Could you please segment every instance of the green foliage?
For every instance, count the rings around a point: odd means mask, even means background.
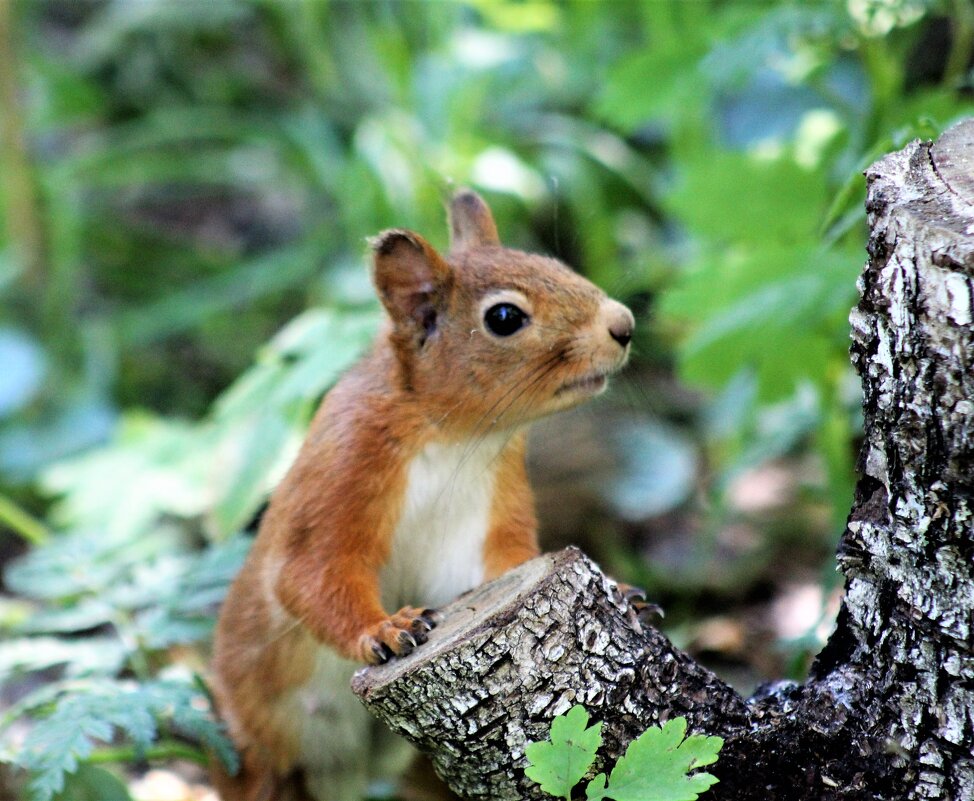
[[[611,771],[607,780],[605,774],[599,773],[586,785],[586,798],[595,801],[610,799],[617,801],[692,801],[718,781],[712,774],[691,771],[715,762],[723,743],[720,737],[697,735],[686,736],[687,719],[679,717],[666,722],[662,727],[651,727],[633,741]],[[577,705],[552,721],[550,741],[530,743],[525,752],[530,765],[524,770],[527,776],[537,782],[546,793],[571,801],[573,789],[586,775],[594,762],[597,750],[601,745],[601,722],[588,727],[589,715],[582,706]]]
[[[236,769],[236,757],[219,724],[209,715],[205,704],[200,708],[201,694],[198,688],[181,682],[165,681],[146,682],[139,685],[126,682],[111,682],[103,680],[65,685],[63,694],[52,700],[46,692],[36,705],[41,709],[54,708],[35,724],[16,759],[19,765],[31,771],[33,775],[30,786],[32,797],[38,801],[48,801],[65,788],[65,774],[76,773],[81,760],[91,757],[97,742],[111,742],[116,731],[122,731],[133,744],[135,756],[145,756],[158,737],[160,725],[198,740],[215,753],[232,770]],[[86,783],[90,783],[92,775],[86,772]],[[38,712],[24,704],[25,711]]]
[[[652,727],[631,743],[611,772],[607,787],[604,774],[597,775],[586,789],[586,799],[599,800],[609,798],[619,801],[692,801],[718,781],[713,775],[706,773],[687,774],[697,768],[714,763],[723,744],[723,739],[715,736],[692,735],[686,738],[686,718],[678,717],[666,722],[662,728]]]
[[[727,512],[726,489],[743,469],[800,448],[819,457],[836,532],[848,510],[859,399],[847,359],[847,319],[864,245],[862,168],[915,135],[931,137],[971,109],[969,59],[974,32],[965,3],[634,1],[609,3],[490,0],[445,4],[309,2],[48,2],[0,4],[19,35],[0,43],[22,90],[0,100],[5,127],[18,135],[0,143],[0,524],[31,546],[3,577],[17,604],[0,606],[0,680],[35,690],[44,703],[18,705],[4,715],[39,721],[99,682],[106,709],[133,693],[154,733],[79,702],[77,728],[54,766],[27,761],[50,794],[74,759],[79,766],[58,799],[125,797],[93,760],[124,757],[114,741],[126,739],[151,754],[173,730],[194,748],[211,734],[147,701],[149,689],[174,681],[190,693],[218,602],[248,548],[241,536],[286,468],[319,397],[368,344],[378,318],[363,258],[366,237],[391,224],[416,228],[444,247],[441,198],[447,183],[472,184],[488,196],[505,241],[561,256],[637,310],[636,368],[676,372],[709,399],[690,423],[712,470],[707,525],[716,529]],[[563,795],[598,731],[573,711],[572,757],[542,780]],[[952,31],[945,47],[928,44],[942,30]],[[606,793],[629,780],[611,772]]]
[[[247,550],[241,539],[194,556],[180,549],[174,531],[159,531],[135,544],[78,533],[60,538],[32,554],[6,573],[10,586],[39,602],[33,615],[8,630],[0,647],[0,681],[14,683],[24,676],[47,674],[49,682],[30,692],[0,718],[0,761],[10,761],[31,772],[30,798],[46,801],[65,788],[65,773],[74,774],[84,760],[107,758],[108,748],[122,736],[133,744],[134,750],[116,751],[111,761],[179,756],[204,760],[202,753],[181,743],[197,743],[232,766],[236,758],[199,684],[186,667],[166,666],[166,648],[202,641],[211,633],[214,608]],[[20,745],[6,738],[19,736],[9,725],[25,716],[36,721],[25,741]],[[158,740],[178,736],[179,747],[159,747]],[[82,786],[95,782],[99,774],[86,774]],[[71,782],[64,798],[81,791]],[[76,636],[93,630],[102,634]]]
[[[812,390],[818,409],[803,430],[777,439],[785,450],[827,428],[854,429],[856,401],[847,397],[846,317],[863,248],[861,168],[911,135],[932,135],[972,107],[963,97],[971,28],[962,4],[626,1],[605,9],[585,4],[486,2],[437,5],[247,2],[192,3],[175,10],[163,3],[112,1],[59,11],[60,4],[23,4],[18,22],[25,35],[18,51],[30,92],[16,118],[26,138],[44,143],[29,166],[34,185],[4,184],[3,208],[35,222],[35,230],[10,229],[0,247],[12,303],[0,311],[0,354],[22,354],[0,397],[0,478],[30,482],[46,465],[111,437],[122,410],[137,404],[167,415],[199,417],[279,324],[310,305],[345,311],[369,296],[359,258],[364,238],[391,222],[441,232],[440,196],[445,180],[475,184],[489,193],[507,240],[556,252],[619,295],[657,295],[659,316],[652,338],[639,326],[642,360],[676,364],[684,380],[718,394],[740,379],[753,383],[740,417],[708,443],[717,466],[732,474],[762,434],[766,407]],[[271,414],[246,447],[258,459],[213,516],[225,536],[246,518],[272,455],[292,429],[286,419]],[[829,476],[848,494],[849,459],[833,449]],[[944,25],[957,33],[946,51],[923,46],[925,37]],[[37,240],[39,280],[30,279],[17,256]]]
[[[43,487],[60,498],[52,511],[52,518],[64,527],[97,528],[126,539],[153,531],[162,515],[185,519],[203,516],[208,536],[221,540],[235,533],[253,517],[295,450],[319,399],[342,371],[360,355],[373,336],[378,317],[372,309],[344,312],[313,308],[295,317],[258,352],[255,363],[216,399],[210,414],[195,425],[138,412],[126,415],[111,446],[56,465],[42,474]]]
[[[131,797],[124,783],[111,772],[93,765],[81,765],[72,777],[72,781],[65,786],[64,790],[53,796],[53,801],[131,801]]]
[[[713,510],[721,515],[722,491],[741,470],[810,441],[828,471],[828,496],[837,532],[841,530],[851,494],[853,448],[848,446],[858,421],[858,395],[846,388],[853,382],[848,361],[848,311],[855,301],[854,283],[864,255],[864,188],[860,173],[870,162],[914,136],[932,136],[973,108],[959,90],[971,78],[948,68],[939,87],[907,73],[926,70],[919,43],[940,14],[956,13],[953,63],[969,61],[970,35],[965,12],[933,3],[860,5],[823,2],[746,4],[654,3],[647,10],[646,49],[620,55],[596,101],[595,112],[611,126],[633,135],[657,125],[667,144],[669,179],[658,184],[660,202],[674,228],[681,263],[659,297],[660,331],[674,337],[677,368],[685,381],[718,394],[714,412],[735,411],[709,433],[717,465]],[[654,91],[642,89],[651,75]]]
[[[374,334],[378,316],[368,312],[338,314],[322,309],[312,309],[293,320],[259,353],[256,365],[246,372],[215,404],[212,416],[213,434],[220,448],[237,448],[236,469],[213,505],[213,522],[219,535],[226,536],[236,531],[253,516],[272,485],[270,478],[280,473],[282,457],[291,455],[321,397],[342,371],[358,358]]]
[[[531,742],[524,751],[530,765],[524,770],[527,776],[538,783],[547,794],[570,800],[572,790],[585,775],[592,764],[597,750],[601,744],[601,722],[588,727],[589,715],[582,705],[575,705],[566,713],[555,718],[552,722],[549,742]]]

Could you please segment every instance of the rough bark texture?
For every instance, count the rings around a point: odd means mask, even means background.
[[[904,782],[918,798],[974,799],[974,655],[971,648],[974,617],[974,328],[974,120],[948,130],[933,146],[916,142],[868,169],[869,261],[860,281],[861,302],[853,314],[853,359],[863,379],[866,435],[856,502],[840,551],[840,565],[846,576],[846,614],[834,638],[837,652],[820,666],[868,688],[868,702],[858,707],[868,729],[891,742],[905,768]]]
[[[460,794],[470,798],[510,799],[545,798],[523,774],[523,749],[529,741],[547,739],[551,719],[579,701],[604,722],[602,759],[614,760],[631,740],[661,716],[686,715],[695,731],[715,731],[733,723],[742,726],[748,716],[742,699],[708,671],[674,648],[661,633],[641,625],[615,586],[579,550],[572,548],[534,560],[504,577],[466,595],[444,610],[445,621],[414,656],[360,672],[352,684],[372,711],[429,753],[439,774]]]
[[[457,792],[469,798],[532,799],[546,797],[523,775],[525,743],[546,737],[551,719],[579,700],[604,724],[605,739],[598,768],[615,760],[631,739],[651,724],[685,714],[693,731],[725,736],[726,745],[713,771],[721,779],[708,796],[715,799],[974,799],[974,338],[974,120],[947,131],[936,144],[915,142],[868,169],[869,259],[860,281],[861,302],[852,314],[853,360],[863,379],[866,435],[855,502],[838,553],[847,591],[835,631],[805,684],[780,683],[745,700],[677,649],[660,633],[641,624],[610,581],[581,553],[572,549],[541,558],[453,603],[431,641],[408,658],[358,673],[353,686],[373,712],[429,753],[438,771]]]

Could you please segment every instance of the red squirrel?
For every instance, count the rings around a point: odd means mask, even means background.
[[[372,240],[373,282],[387,316],[372,351],[340,379],[322,402],[294,464],[274,492],[253,548],[222,607],[215,640],[213,687],[217,704],[243,760],[239,775],[215,777],[223,801],[356,801],[371,779],[394,777],[411,759],[410,749],[370,717],[348,688],[351,675],[362,663],[379,663],[421,645],[437,619],[432,609],[539,554],[536,519],[524,462],[526,426],[535,419],[576,405],[604,391],[608,376],[625,364],[635,321],[630,311],[558,260],[502,247],[489,206],[474,192],[461,189],[450,201],[450,251],[443,257],[422,236],[407,230],[387,230]]]

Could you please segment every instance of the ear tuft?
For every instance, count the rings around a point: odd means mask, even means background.
[[[391,229],[382,232],[378,235],[369,239],[369,244],[375,255],[381,256],[390,255],[401,243],[410,245],[417,251],[422,253],[423,247],[416,234],[404,229]]]
[[[500,242],[496,226],[491,212],[485,201],[474,191],[465,188],[457,191],[452,198],[449,208],[451,239],[450,244],[452,250],[461,250],[472,247],[497,246]]]
[[[380,299],[398,329],[410,338],[415,337],[421,345],[433,332],[438,314],[443,310],[452,283],[452,272],[450,266],[423,237],[411,231],[400,229],[393,229],[381,233],[369,241],[373,251],[373,280]]]

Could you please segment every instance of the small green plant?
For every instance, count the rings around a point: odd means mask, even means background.
[[[608,776],[601,772],[588,782],[585,791],[587,801],[610,799],[617,801],[693,801],[719,780],[706,772],[690,774],[696,768],[715,763],[724,740],[717,736],[694,735],[686,736],[687,718],[679,717],[666,722],[662,727],[650,727],[629,745]],[[602,742],[601,721],[588,727],[589,713],[580,705],[575,705],[566,714],[556,717],[552,723],[549,741],[530,743],[525,750],[530,766],[524,772],[548,794],[571,801],[573,790],[589,771]]]
[[[83,763],[88,762],[122,762],[141,759],[182,758],[206,764],[205,753],[186,743],[185,738],[195,740],[220,759],[228,769],[236,770],[237,758],[220,725],[211,715],[201,687],[179,680],[138,682],[101,679],[63,684],[53,694],[54,685],[48,685],[41,697],[36,694],[26,706],[32,711],[49,710],[32,729],[14,763],[31,772],[30,797],[39,801],[61,800],[66,776],[85,768],[80,779],[90,783],[96,775],[101,783],[113,781],[112,775]],[[99,748],[99,744],[113,743],[120,734],[132,745]]]

